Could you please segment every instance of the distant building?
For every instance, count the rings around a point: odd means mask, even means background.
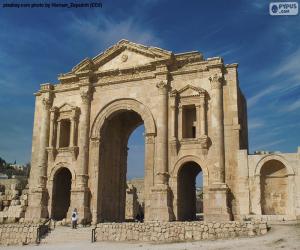
[[[1,173],[0,174],[0,179],[8,179],[8,175]]]

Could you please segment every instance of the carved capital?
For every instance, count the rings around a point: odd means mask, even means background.
[[[156,173],[157,177],[157,184],[167,184],[170,176],[169,177],[169,173],[165,172],[158,172]]]
[[[169,89],[169,86],[167,81],[165,80],[161,80],[160,82],[156,84],[156,87],[159,89],[160,93],[167,93]]]
[[[91,139],[91,143],[92,147],[99,148],[99,147],[101,140],[100,138],[96,137],[92,137]]]
[[[145,134],[145,143],[148,144],[154,144],[155,142],[155,138],[154,134]]]
[[[49,97],[44,97],[42,100],[43,107],[45,110],[49,110],[51,108],[53,99],[52,100],[51,96],[47,96]]]
[[[92,94],[91,96],[91,91],[89,87],[83,87],[85,88],[81,88],[80,91],[80,95],[82,99],[82,101],[84,104],[88,104],[90,102],[91,98]]]
[[[222,88],[223,82],[223,76],[220,74],[215,74],[211,77],[209,77],[209,79],[211,83],[211,88],[214,89],[218,89]]]
[[[71,119],[75,121],[79,120],[78,119],[79,113],[79,108],[77,107],[73,107],[71,111]]]

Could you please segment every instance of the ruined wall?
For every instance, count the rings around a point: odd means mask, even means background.
[[[10,186],[6,185],[5,189],[0,192],[0,223],[12,223],[17,222],[21,219],[19,218],[24,218],[26,209],[28,204],[28,189],[24,188],[24,185],[15,181],[9,182],[10,183],[15,183]]]
[[[267,224],[264,222],[255,222],[213,222],[209,223],[205,222],[165,222],[129,223],[102,223],[97,225],[96,230],[96,241],[129,241],[164,242],[198,240],[211,239],[221,239],[245,236],[253,236],[265,234],[267,233]]]
[[[33,243],[36,241],[37,235],[37,229],[39,225],[38,224],[26,223],[19,223],[17,224],[0,224],[0,245],[21,245]]]

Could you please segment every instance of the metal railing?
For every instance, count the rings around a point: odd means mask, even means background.
[[[91,241],[92,243],[96,242],[96,228],[93,228],[92,230]]]
[[[51,223],[52,219],[50,218],[49,218],[40,225],[39,226],[37,229],[36,245],[40,243],[43,236],[47,234],[51,231]],[[54,229],[55,227],[55,221],[54,223]]]

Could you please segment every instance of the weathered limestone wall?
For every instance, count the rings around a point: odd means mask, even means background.
[[[5,192],[0,192],[0,223],[12,223],[17,222],[21,219],[19,218],[24,218],[26,209],[28,204],[28,189],[23,189],[25,185],[17,184],[14,181],[9,188],[7,185],[4,191]]]
[[[21,245],[33,243],[36,241],[38,224],[24,223],[20,223],[16,224],[0,224],[0,245]]]
[[[196,221],[194,222],[157,222],[135,223],[102,223],[97,225],[96,230],[96,241],[132,241],[155,242],[161,242],[184,241],[193,240],[216,239],[262,235],[267,233],[267,223],[258,221],[254,222],[247,221],[243,222],[209,222],[211,223]]]

